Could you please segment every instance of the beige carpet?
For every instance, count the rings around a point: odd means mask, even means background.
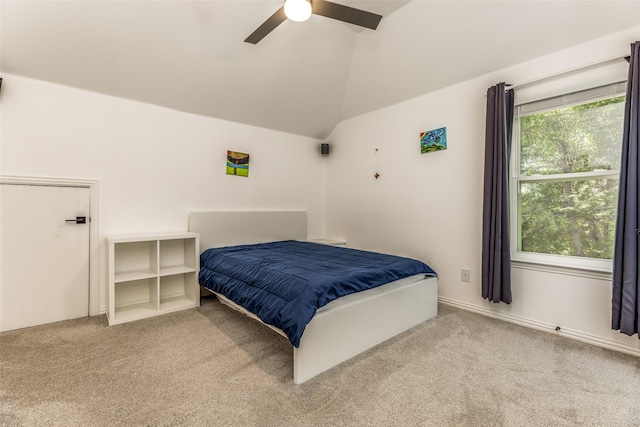
[[[640,426],[640,359],[441,305],[439,316],[297,387],[292,383],[292,348],[284,338],[225,307],[212,298],[204,298],[202,307],[108,328],[105,316],[76,320],[0,334],[0,426],[438,426]]]

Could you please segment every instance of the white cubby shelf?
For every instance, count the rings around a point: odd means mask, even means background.
[[[107,237],[109,272],[109,301],[108,316],[109,326],[176,311],[200,306],[200,292],[198,282],[199,258],[199,234],[189,232],[176,232],[172,233],[126,235]]]

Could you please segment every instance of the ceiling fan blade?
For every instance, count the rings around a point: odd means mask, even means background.
[[[284,7],[281,7],[271,16],[250,35],[243,41],[249,43],[256,44],[283,22],[287,19],[284,11]]]
[[[315,14],[353,24],[375,30],[383,16],[377,14],[358,9],[324,0],[312,0],[312,12]]]

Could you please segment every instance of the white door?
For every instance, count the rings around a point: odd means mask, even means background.
[[[5,331],[87,316],[89,311],[89,214],[90,188],[3,184],[0,187],[0,331]]]

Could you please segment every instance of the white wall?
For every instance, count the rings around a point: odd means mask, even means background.
[[[526,268],[513,268],[513,301],[511,305],[490,303],[481,298],[481,256],[482,196],[486,94],[487,88],[501,81],[517,84],[530,81],[614,57],[628,55],[630,42],[640,39],[640,26],[632,29],[484,76],[371,113],[342,122],[328,139],[333,148],[327,164],[327,237],[345,238],[349,246],[416,257],[430,264],[439,274],[439,295],[443,302],[544,330],[554,331],[556,326],[561,326],[561,334],[640,355],[640,341],[636,336],[628,337],[610,329],[610,279],[588,275],[572,275]],[[447,126],[448,149],[444,151],[421,155],[419,149],[419,132]],[[471,268],[471,283],[461,282],[460,268]],[[429,78],[429,71],[424,69],[424,78]],[[373,178],[377,171],[380,179]]]
[[[98,180],[100,241],[104,247],[104,236],[112,234],[187,230],[188,212],[207,210],[307,210],[310,237],[323,237],[324,231],[325,159],[320,154],[318,140],[180,112],[3,73],[0,125],[0,174],[7,175]],[[227,149],[250,153],[250,178],[226,176],[225,161]],[[100,310],[106,309],[106,250],[101,254],[100,294]]]

